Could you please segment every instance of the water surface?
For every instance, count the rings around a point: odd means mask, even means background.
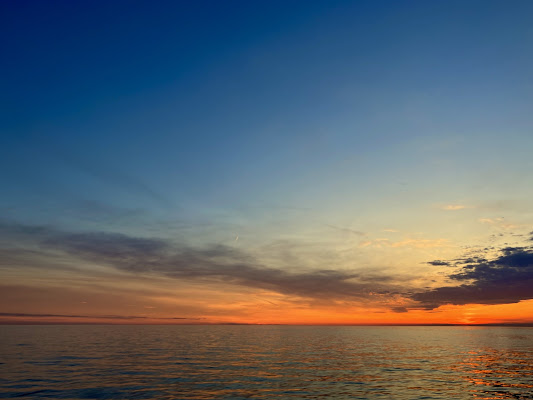
[[[315,327],[293,326],[109,326],[0,326],[0,398],[73,399],[381,399],[533,399],[533,328],[489,327]]]

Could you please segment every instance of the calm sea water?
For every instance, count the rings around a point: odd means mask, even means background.
[[[487,327],[314,327],[280,326],[0,326],[0,398],[113,399],[314,399],[533,399],[533,328]]]

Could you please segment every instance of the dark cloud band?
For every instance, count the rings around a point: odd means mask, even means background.
[[[310,298],[322,301],[330,301],[338,299],[364,299],[377,294],[386,295],[399,292],[391,277],[374,274],[364,274],[343,270],[325,269],[302,272],[295,267],[292,271],[263,265],[248,253],[233,247],[222,245],[210,245],[202,247],[194,247],[160,238],[140,238],[118,233],[71,233],[48,228],[4,224],[0,229],[0,233],[38,246],[43,250],[63,253],[70,258],[75,258],[137,274],[156,274],[178,279],[203,279],[274,291],[279,293]]]
[[[463,305],[472,303],[479,304],[499,304],[514,303],[524,300],[533,299],[533,247],[507,247],[500,250],[500,256],[490,261],[484,257],[470,258],[452,263],[438,261],[438,265],[459,265],[460,269],[457,273],[451,274],[449,278],[462,284],[456,286],[445,286],[412,295],[412,299],[423,304],[425,308],[432,309],[445,304]]]
[[[12,317],[35,318],[65,318],[102,319],[125,320],[147,319],[168,320],[199,320],[204,318],[172,317],[159,317],[137,316],[108,315],[85,315],[65,314],[61,314],[19,313],[0,313],[0,317]]]

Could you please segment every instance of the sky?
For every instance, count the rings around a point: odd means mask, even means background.
[[[0,3],[0,103],[0,323],[263,324],[470,324],[533,323],[533,3],[529,1],[213,1],[7,1]]]

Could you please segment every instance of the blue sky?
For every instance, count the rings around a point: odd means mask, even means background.
[[[196,245],[222,244],[235,247],[280,266],[281,255],[265,251],[283,239],[298,247],[315,242],[312,253],[303,252],[301,269],[311,269],[324,260],[343,270],[361,265],[402,269],[411,263],[459,253],[463,245],[490,242],[490,235],[523,235],[531,230],[533,151],[533,52],[532,3],[528,1],[398,1],[134,2],[5,1],[1,4],[2,98],[0,136],[0,218],[13,223],[79,232],[109,232],[144,237],[166,237]],[[392,254],[384,241],[420,248],[433,242],[434,253]],[[374,253],[361,253],[368,246],[375,248]]]

